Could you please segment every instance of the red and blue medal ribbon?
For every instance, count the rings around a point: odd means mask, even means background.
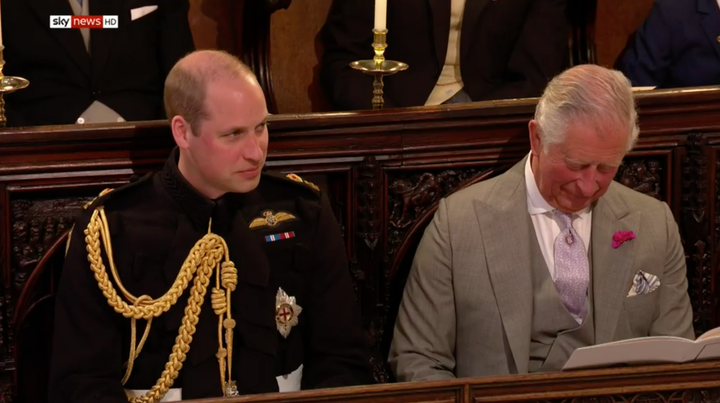
[[[286,232],[277,234],[269,235],[265,236],[265,241],[268,242],[274,242],[280,240],[288,239],[296,237],[295,236],[295,232],[293,231],[289,231],[291,232]]]

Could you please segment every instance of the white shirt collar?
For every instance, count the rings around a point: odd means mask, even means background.
[[[531,159],[532,151],[528,155],[525,166],[525,178],[527,194],[528,213],[532,215],[550,213],[556,209],[549,204],[540,193],[531,165]],[[580,215],[588,213],[592,207],[589,206],[584,209],[576,213],[576,215]]]

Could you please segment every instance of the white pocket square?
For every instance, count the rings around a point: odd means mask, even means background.
[[[137,8],[131,9],[131,21],[137,20],[138,19],[149,14],[158,9],[158,5],[148,5],[150,6],[145,6]]]
[[[628,298],[631,297],[648,294],[654,291],[661,285],[660,281],[657,276],[642,271],[638,271],[633,279],[633,283],[631,287],[627,296]]]
[[[301,390],[301,386],[303,370],[303,363],[298,368],[289,374],[284,375],[275,377],[278,384],[279,392],[288,392],[299,391]]]

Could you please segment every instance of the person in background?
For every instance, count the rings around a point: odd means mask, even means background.
[[[569,26],[566,16],[566,0],[394,0],[387,3],[387,43],[386,58],[408,63],[409,69],[385,79],[384,95],[385,107],[404,107],[539,96],[549,80],[569,65],[568,38]],[[372,58],[374,0],[334,0],[323,34],[324,48],[321,73],[322,84],[332,105],[339,110],[367,109],[371,107],[373,78],[349,67],[352,61]]]
[[[160,119],[165,117],[162,106],[163,82],[170,69],[184,55],[195,49],[188,21],[189,0],[2,0],[2,23],[6,62],[4,74],[24,77],[30,81],[28,88],[6,96],[8,126],[53,125],[57,124],[115,122]],[[68,16],[72,15],[117,16],[117,28],[97,29],[59,29],[50,27],[51,16]]]
[[[720,2],[716,0],[656,0],[649,15],[635,34],[629,46],[619,60],[617,68],[629,78],[634,86],[653,86],[659,88],[675,88],[697,86],[720,85]]]

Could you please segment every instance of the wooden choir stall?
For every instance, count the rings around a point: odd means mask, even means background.
[[[372,365],[379,385],[243,397],[223,401],[250,402],[282,401],[429,402],[497,402],[522,401],[563,402],[720,402],[720,362],[608,369],[423,383],[393,383],[386,361],[394,320],[414,251],[441,198],[471,184],[500,174],[528,153],[527,126],[538,99],[524,99],[435,107],[342,113],[271,116],[268,169],[299,174],[319,185],[329,196],[345,239],[350,269],[372,353]],[[3,385],[1,401],[41,401],[46,391],[54,292],[62,266],[65,236],[78,209],[107,187],[118,187],[141,174],[160,169],[174,144],[166,121],[45,127],[0,130],[0,372]],[[654,91],[638,95],[641,127],[641,138],[618,172],[616,181],[669,203],[680,228],[686,255],[695,329],[698,334],[718,325],[718,249],[720,234],[720,88],[699,88],[671,91]]]

